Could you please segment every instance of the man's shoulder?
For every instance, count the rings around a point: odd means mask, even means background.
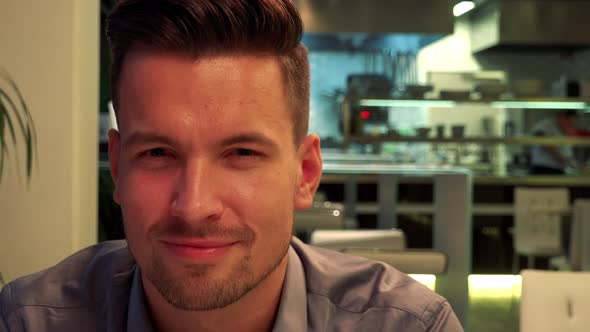
[[[314,297],[319,301],[333,305],[332,312],[339,311],[348,316],[357,314],[361,316],[365,314],[387,316],[406,324],[410,320],[414,323],[425,327],[431,325],[441,312],[450,310],[448,302],[442,297],[418,282],[406,274],[386,264],[329,250],[294,242],[293,246],[297,252],[303,264],[305,271],[308,297]]]
[[[28,306],[40,306],[58,308],[79,308],[89,306],[104,298],[107,294],[106,289],[115,275],[120,274],[129,274],[135,262],[127,248],[126,241],[108,241],[89,247],[77,252],[55,265],[45,270],[16,279],[4,286],[0,295],[0,307],[2,314],[8,314],[20,308]]]

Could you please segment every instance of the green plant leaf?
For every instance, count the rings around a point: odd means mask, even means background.
[[[9,105],[13,112],[13,114],[17,120],[23,137],[26,135],[26,128],[24,122],[18,109],[16,105],[10,97],[4,90],[0,88],[0,98],[4,97],[4,99]]]
[[[2,100],[0,98],[0,183],[2,183],[2,176],[4,168],[4,160],[5,156],[8,156],[8,148],[6,145],[6,140],[4,137],[4,129],[6,129],[6,122],[5,118],[9,115],[6,114],[4,104],[2,104]],[[13,134],[13,140],[14,138],[14,132]]]
[[[14,127],[13,125],[7,109],[3,102],[3,100],[0,96],[0,115],[2,116],[3,120],[3,125],[7,124],[10,132],[14,147],[15,145],[16,147],[16,137]],[[4,135],[1,136],[4,137]]]
[[[28,107],[22,93],[21,92],[16,83],[8,73],[6,70],[2,69],[0,72],[3,72],[3,75],[9,84],[15,91],[19,100],[23,111],[26,117],[27,122],[29,123],[32,129],[30,133],[32,137],[33,148],[35,152],[36,160],[38,160],[37,142],[36,127],[33,119],[31,115]]]
[[[30,181],[33,166],[38,159],[37,142],[37,138],[35,124],[22,94],[16,83],[5,69],[0,67],[0,82],[4,81],[9,85],[9,90],[5,90],[0,87],[0,179],[1,179],[4,162],[4,158],[9,155],[9,151],[5,135],[7,127],[12,139],[12,144],[15,150],[15,157],[20,169],[19,155],[17,147],[17,136],[22,136],[25,144],[26,156],[26,171],[27,177]],[[11,95],[16,95],[20,108],[16,104]],[[20,129],[17,134],[16,126]],[[10,95],[7,91],[11,91]]]
[[[1,143],[2,147],[0,147],[0,184],[2,181],[3,172],[4,164],[4,147],[5,149],[3,142]]]
[[[15,150],[17,149],[17,145],[15,129],[11,119],[10,115],[6,106],[3,102],[4,98],[3,99],[1,93],[0,95],[0,112],[4,119],[4,124],[8,127],[12,141],[12,146]],[[15,158],[17,162],[17,165],[20,165],[20,161],[19,154],[15,152]],[[4,150],[8,152],[8,148],[6,144]],[[13,103],[9,103],[10,105],[14,105]],[[14,113],[18,110],[13,110]]]
[[[2,108],[3,106],[0,100],[0,184],[2,180],[3,169],[4,165],[4,157],[6,149],[6,145],[4,137],[5,122],[4,118],[4,114]]]
[[[9,155],[7,146],[6,145],[4,140],[3,139],[0,143],[0,183],[2,182],[2,178],[4,165],[5,156],[6,157]]]
[[[27,127],[26,139],[27,157],[26,163],[27,171],[27,178],[30,179],[32,171],[32,166],[33,158],[32,160],[33,155],[32,152],[33,148],[32,141],[31,142],[32,137],[30,131],[30,127]]]
[[[3,149],[4,139],[5,141],[4,136],[5,122],[4,118],[5,116],[4,107],[1,100],[0,101],[0,150],[2,150]]]

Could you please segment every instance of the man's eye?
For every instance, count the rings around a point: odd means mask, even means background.
[[[236,149],[235,154],[236,154],[240,156],[253,156],[255,154],[254,151],[247,149]]]
[[[255,156],[259,154],[255,151],[250,149],[240,148],[238,148],[233,151],[233,154],[238,156],[241,157],[246,157]]]
[[[151,149],[145,152],[146,155],[150,157],[163,157],[167,155],[167,152],[162,148],[153,148],[155,149]]]

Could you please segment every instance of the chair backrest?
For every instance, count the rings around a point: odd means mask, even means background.
[[[572,222],[570,236],[570,263],[572,270],[577,271],[586,270],[590,270],[590,241],[587,240],[590,239],[590,200],[586,199],[575,200],[573,209]]]
[[[324,202],[314,202],[311,208],[301,211],[295,211],[293,227],[295,233],[300,232],[311,232],[317,229],[342,229],[344,226],[344,206],[338,203]]]
[[[520,306],[520,332],[527,332],[563,331],[572,332],[590,332],[590,316],[587,311],[590,306],[590,272],[567,272],[522,270],[522,292]]]
[[[336,250],[341,250],[354,248],[371,249],[381,249],[402,250],[406,248],[406,241],[403,231],[396,229],[388,230],[315,230],[311,235],[310,244],[321,247]]]
[[[364,257],[365,258],[382,262],[392,266],[401,271],[408,274],[445,274],[447,267],[447,256],[441,252],[430,250],[396,250],[378,249],[374,250],[368,249],[345,249],[343,252],[356,256]]]
[[[514,222],[515,226],[514,243],[514,248],[517,253],[522,255],[545,256],[554,256],[562,254],[563,250],[562,243],[561,219],[563,214],[569,210],[569,192],[567,188],[515,188],[515,207]]]

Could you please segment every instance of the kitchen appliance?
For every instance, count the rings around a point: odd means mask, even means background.
[[[468,90],[441,90],[440,93],[440,98],[444,100],[462,101],[469,100],[470,98],[471,92]]]
[[[474,53],[495,51],[526,52],[536,54],[543,52],[550,52],[569,53],[590,47],[590,34],[584,33],[590,29],[590,21],[587,16],[590,11],[590,1],[574,0],[512,0],[510,1],[484,1],[474,10],[469,13],[471,48]]]
[[[523,79],[515,80],[511,82],[511,89],[515,97],[523,98],[532,97],[537,97],[545,94],[545,85],[543,81],[539,79],[534,79]]]
[[[350,135],[385,135],[390,133],[389,118],[389,110],[385,107],[369,107],[353,106],[350,111]]]
[[[347,90],[346,95],[352,99],[365,98],[387,98],[391,97],[392,81],[386,75],[370,73],[360,73],[358,74],[351,74],[347,76],[346,88]]]
[[[498,82],[490,82],[486,83],[481,83],[476,85],[474,89],[475,91],[480,93],[481,98],[489,100],[498,99],[508,90],[506,84]]]
[[[410,84],[405,87],[406,92],[406,96],[407,98],[416,99],[424,99],[424,97],[425,93],[433,91],[433,87],[434,86],[430,85]]]
[[[431,34],[452,34],[454,18],[451,10],[454,0],[422,0],[418,1],[398,0],[365,0],[361,1],[341,0],[293,0],[302,16],[303,24],[306,33],[348,33],[352,32],[375,33],[408,33]]]
[[[423,138],[427,138],[428,137],[431,130],[431,128],[429,127],[418,127],[414,129],[416,130],[417,137]]]
[[[463,125],[454,125],[452,126],[451,127],[451,134],[453,138],[458,139],[464,138],[465,128],[465,126]]]
[[[351,135],[385,135],[389,133],[389,111],[387,107],[359,106],[353,102],[349,112],[349,126]],[[386,75],[368,73],[348,74],[346,95],[348,99],[352,100],[372,98],[391,98],[392,82]]]
[[[444,138],[445,136],[445,125],[444,125],[441,124],[436,126],[436,137],[440,139]]]

